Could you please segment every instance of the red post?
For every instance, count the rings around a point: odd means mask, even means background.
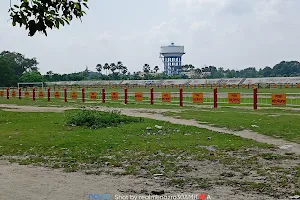
[[[124,90],[124,104],[128,104],[128,90],[126,87]]]
[[[47,97],[48,97],[48,101],[49,103],[51,99],[50,94],[51,96],[50,89],[51,88],[48,88]]]
[[[35,88],[33,88],[33,93],[32,98],[33,96],[33,101],[37,100],[36,99],[35,92]]]
[[[19,99],[21,99],[22,93],[20,87],[19,90]]]
[[[105,88],[102,88],[102,103],[105,103],[106,97]]]
[[[257,110],[258,106],[257,105],[258,99],[257,90],[258,92],[257,88],[254,88],[254,93],[252,94],[254,94],[253,98],[254,98],[253,104],[254,110]]]
[[[85,100],[85,90],[83,86],[82,91],[82,101],[84,104]]]
[[[151,88],[150,93],[150,104],[153,105],[154,103],[154,90],[155,89]]]
[[[67,90],[68,89],[64,88],[64,101],[67,102]]]
[[[218,106],[218,102],[217,104],[218,100],[217,89],[216,87],[214,90],[214,108],[217,108]]]
[[[183,104],[183,90],[181,87],[180,89],[179,97],[180,101],[180,105],[182,108]]]
[[[7,99],[9,99],[9,88],[7,88]]]

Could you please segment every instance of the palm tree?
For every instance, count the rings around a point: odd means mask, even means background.
[[[144,64],[143,69],[143,70],[147,75],[150,71],[150,67],[149,64]]]
[[[123,66],[122,70],[122,74],[125,75],[128,71],[127,67],[125,66]]]
[[[143,72],[146,73],[147,77],[148,80],[149,78],[150,67],[149,64],[144,64],[143,68]]]
[[[190,64],[188,65],[191,70],[195,68],[192,64]]]
[[[100,74],[102,70],[102,65],[101,64],[97,64],[96,67],[97,72]]]
[[[117,70],[117,67],[115,63],[111,63],[110,65],[110,69],[114,75],[116,68]]]
[[[157,73],[159,69],[158,65],[157,67],[156,65],[154,68],[155,73]]]
[[[120,71],[118,72],[121,73],[121,71],[123,68],[123,64],[120,60],[119,62],[118,60],[116,68]]]
[[[106,70],[106,74],[107,76],[107,72],[110,68],[110,67],[108,63],[105,63],[103,67],[104,70]]]

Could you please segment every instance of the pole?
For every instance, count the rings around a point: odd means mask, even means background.
[[[124,104],[128,104],[128,90],[126,87],[124,90]]]
[[[218,100],[217,89],[216,87],[214,90],[214,108],[217,108],[218,106],[218,102],[217,104]]]
[[[180,105],[182,108],[183,104],[183,90],[184,89],[180,88],[180,95],[179,93],[180,99]]]
[[[35,88],[33,88],[33,101],[37,100],[36,99],[35,94]]]
[[[106,103],[105,102],[106,97],[105,88],[102,88],[102,103]]]
[[[257,104],[258,100],[257,90],[258,92],[257,88],[254,88],[254,93],[252,94],[254,94],[253,98],[254,98],[253,104],[254,110],[257,110],[258,108]]]
[[[50,96],[51,92],[50,94],[50,88],[48,88],[47,97],[48,95],[48,101],[49,103],[51,99]]]
[[[68,89],[64,88],[64,101],[67,102],[67,90]]]
[[[22,93],[20,87],[19,89],[19,99],[21,99],[21,97]]]
[[[83,86],[82,91],[82,101],[84,104],[85,100],[85,90]]]
[[[153,105],[154,103],[154,90],[155,89],[151,88],[150,93],[150,104]]]

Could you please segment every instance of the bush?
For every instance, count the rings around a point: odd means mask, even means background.
[[[132,123],[141,122],[144,120],[141,118],[131,117],[119,114],[121,113],[116,111],[108,112],[103,112],[91,110],[81,110],[74,112],[70,112],[66,117],[66,123],[67,125],[76,126],[82,126],[88,128],[95,129],[100,128],[104,128],[112,126],[116,126],[120,124],[125,124]]]

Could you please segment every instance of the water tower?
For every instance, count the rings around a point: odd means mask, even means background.
[[[177,46],[173,44],[175,43],[171,43],[171,45],[161,47],[160,58],[162,58],[162,60],[164,64],[164,73],[167,75],[181,75],[182,67],[182,57],[185,53],[184,50],[184,46]]]

